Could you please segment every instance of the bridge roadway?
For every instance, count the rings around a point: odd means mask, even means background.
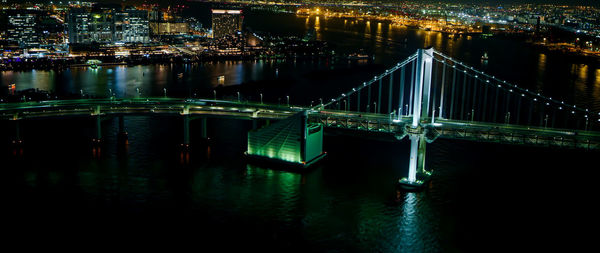
[[[94,99],[54,100],[37,102],[9,103],[0,104],[0,120],[13,120],[37,118],[79,116],[160,114],[173,115],[184,115],[244,119],[283,119],[297,112],[309,109],[302,107],[291,107],[256,103],[219,100],[163,98],[133,98],[129,99]],[[438,138],[537,146],[588,149],[600,149],[600,132],[590,131],[547,128],[508,124],[461,121],[435,118],[432,124],[430,118],[424,118],[421,128],[430,143]],[[381,132],[393,134],[398,138],[403,138],[410,130],[411,116],[403,116],[399,121],[392,115],[327,110],[313,111],[309,112],[309,121],[315,123],[321,123],[326,127],[365,131],[370,132]]]
[[[475,122],[452,120],[436,118],[432,123],[430,118],[424,118],[421,122],[422,128],[429,143],[438,138],[475,141],[534,146],[572,148],[593,150],[600,149],[600,132],[591,131],[547,128],[521,125],[479,122]],[[326,110],[311,114],[311,121],[322,123],[325,127],[332,128],[350,129],[392,133],[398,138],[402,138],[409,133],[412,116],[404,116],[399,120],[391,115]]]
[[[289,107],[252,103],[243,103],[220,100],[190,99],[162,98],[134,98],[130,99],[87,99],[65,100],[53,100],[37,102],[12,103],[0,104],[0,119],[11,120],[50,117],[83,116],[110,115],[161,114],[172,115],[185,114],[201,116],[243,119],[279,119],[286,118],[296,112],[303,110],[305,108]]]

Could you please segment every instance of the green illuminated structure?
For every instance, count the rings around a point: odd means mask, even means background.
[[[286,119],[260,129],[250,131],[248,134],[248,148],[247,155],[251,157],[266,160],[270,160],[303,167],[307,167],[324,157],[325,153],[322,151],[323,137],[323,126],[320,124],[307,124],[308,115],[306,111],[295,114]]]

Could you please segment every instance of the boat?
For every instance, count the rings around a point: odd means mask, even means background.
[[[97,69],[99,64],[103,63],[102,62],[102,61],[95,59],[90,59],[92,60],[88,60],[87,63],[88,64],[90,68],[95,69]]]
[[[348,55],[348,59],[351,60],[362,60],[369,59],[372,57],[369,54],[365,53],[363,49],[362,49],[357,53],[353,53]]]
[[[482,61],[488,61],[488,57],[489,58],[487,54],[487,52],[484,52],[483,56],[481,58]]]

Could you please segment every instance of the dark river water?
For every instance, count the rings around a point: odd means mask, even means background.
[[[209,143],[199,140],[199,125],[192,124],[192,149],[188,155],[178,149],[182,139],[182,119],[175,117],[130,116],[125,118],[130,144],[121,146],[117,141],[117,120],[103,121],[104,143],[99,149],[90,145],[94,124],[91,119],[74,118],[24,121],[20,124],[25,147],[15,150],[4,144],[0,149],[3,221],[8,240],[32,244],[49,240],[59,245],[84,242],[88,247],[126,244],[137,247],[167,244],[176,247],[184,245],[202,250],[222,251],[232,249],[305,252],[458,252],[519,251],[524,245],[534,249],[573,245],[581,246],[593,239],[593,232],[583,232],[598,224],[596,204],[597,153],[439,140],[427,146],[427,166],[435,170],[431,184],[421,193],[407,193],[396,190],[395,182],[407,172],[409,141],[396,141],[392,136],[371,139],[358,136],[327,133],[324,144],[329,157],[305,174],[276,170],[268,166],[247,164],[242,157],[251,123],[232,120],[208,120]],[[411,54],[419,47],[429,45],[458,59],[499,77],[594,110],[600,110],[600,73],[597,62],[540,52],[519,41],[503,38],[460,38],[455,40],[438,33],[412,30],[383,23],[337,19],[300,18],[282,14],[260,15],[246,14],[245,22],[255,30],[302,36],[308,27],[316,27],[318,38],[333,43],[335,51],[352,53],[362,48],[376,55],[373,64],[321,60],[290,62],[281,61],[219,62],[184,65],[153,65],[126,67],[74,68],[62,71],[0,72],[0,85],[5,92],[7,85],[15,83],[18,89],[37,88],[63,94],[80,93],[104,96],[110,91],[121,97],[141,96],[162,96],[165,87],[170,96],[211,97],[219,75],[225,75],[225,85],[241,90],[243,98],[251,100],[264,92],[266,100],[275,101],[289,95],[292,103],[303,105],[354,86]],[[1,143],[8,143],[15,129],[11,122],[3,122],[0,128]],[[489,63],[483,65],[479,59],[485,51],[490,57]]]

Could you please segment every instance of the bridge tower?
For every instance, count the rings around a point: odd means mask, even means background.
[[[417,53],[415,75],[414,81],[411,85],[414,92],[411,110],[412,122],[407,128],[408,135],[411,142],[411,146],[408,175],[400,179],[399,183],[403,188],[414,189],[421,187],[429,175],[425,169],[425,163],[426,141],[424,128],[421,126],[421,122],[428,119],[429,111],[432,78],[433,57],[434,51],[432,47],[425,49],[419,49]]]

